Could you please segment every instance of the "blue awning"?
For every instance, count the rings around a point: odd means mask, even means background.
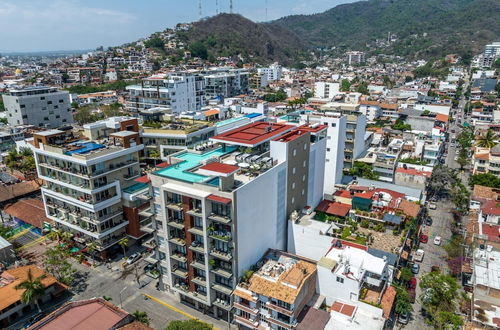
[[[383,218],[384,221],[390,223],[398,225],[401,224],[402,220],[403,219],[399,216],[392,214],[386,213]]]

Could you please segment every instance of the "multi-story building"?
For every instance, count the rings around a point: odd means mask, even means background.
[[[266,328],[271,329],[295,329],[298,323],[298,317],[305,306],[314,295],[316,291],[316,285],[317,279],[315,262],[290,254],[271,250],[257,264],[261,266],[250,278],[243,282],[239,283],[234,292],[234,298],[235,322],[245,328],[256,329]]]
[[[326,155],[325,160],[324,183],[324,194],[332,194],[335,190],[335,184],[339,184],[341,182],[343,169],[345,150],[345,142],[347,117],[336,113],[316,113],[312,114],[306,114],[301,116],[301,122],[305,123],[309,122],[313,124],[322,124],[328,127],[327,130]]]
[[[127,109],[133,112],[139,112],[139,111],[156,107],[170,108],[172,113],[177,114],[186,111],[196,111],[201,109],[205,102],[204,95],[204,80],[202,76],[198,74],[178,74],[155,76],[149,78],[143,79],[140,85],[131,85],[126,88],[129,92],[129,96],[126,105]]]
[[[340,91],[340,84],[335,82],[330,82],[323,81],[319,82],[315,82],[314,91],[314,98],[328,99],[330,100],[336,96]]]
[[[242,69],[236,69],[219,68],[203,72],[205,87],[205,96],[207,100],[214,98],[226,98],[248,93],[249,83],[249,72]]]
[[[282,73],[282,66],[277,63],[275,63],[270,66],[265,68],[260,68],[256,71],[261,75],[265,75],[267,77],[267,81],[270,82],[276,81],[281,79]]]
[[[59,91],[55,88],[47,87],[28,87],[21,89],[12,89],[3,95],[3,100],[7,113],[7,118],[9,125],[13,126],[20,125],[32,125],[47,128],[56,128],[73,122],[72,112],[69,95],[68,91]]]
[[[291,125],[256,122],[223,133],[210,138],[215,144],[205,151],[185,150],[168,157],[169,166],[150,175],[153,187],[154,209],[163,229],[157,231],[162,281],[172,287],[182,301],[217,317],[230,319],[231,295],[240,276],[261,258],[269,248],[284,250],[286,246],[288,216],[294,211],[300,210],[309,205],[316,205],[322,199],[326,142],[326,127],[322,125],[313,126],[305,125],[296,127]]]
[[[14,147],[16,146],[16,141],[20,141],[24,140],[25,136],[24,130],[18,127],[16,128],[8,127],[4,127],[6,128],[0,128],[0,152],[4,152],[8,151]]]
[[[34,153],[38,176],[46,182],[42,188],[42,196],[45,206],[47,217],[55,221],[57,226],[73,233],[75,242],[84,245],[94,241],[102,257],[106,257],[106,252],[124,236],[126,228],[130,221],[123,215],[122,200],[122,191],[135,184],[134,180],[140,176],[139,159],[139,152],[144,148],[139,139],[137,120],[121,121],[121,130],[110,134],[108,138],[94,141],[83,141],[75,136],[71,131],[51,130],[34,134]]]
[[[489,44],[485,46],[485,50],[483,56],[483,66],[487,67],[491,67],[491,66],[496,59],[500,57],[500,42],[494,42],[491,44]]]
[[[349,51],[351,52],[347,52],[346,55],[348,65],[350,65],[360,63],[364,63],[365,61],[365,53],[360,51]]]

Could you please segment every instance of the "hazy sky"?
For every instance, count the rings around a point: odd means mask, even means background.
[[[31,51],[91,49],[101,45],[112,46],[135,40],[174,25],[180,22],[190,22],[199,19],[198,0],[0,0],[0,51]],[[342,3],[353,2],[357,0],[234,0],[234,11],[256,21],[264,21],[295,14],[310,14],[320,12]],[[202,12],[204,17],[216,14],[216,2],[218,2],[220,11],[229,12],[229,0],[202,0]],[[268,3],[267,18],[265,8]]]

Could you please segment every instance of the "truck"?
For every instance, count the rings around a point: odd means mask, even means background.
[[[417,262],[421,262],[423,260],[424,256],[425,253],[423,249],[417,249],[414,254],[413,260]]]

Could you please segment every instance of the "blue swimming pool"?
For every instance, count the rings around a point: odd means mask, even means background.
[[[224,152],[222,147],[206,153],[200,154],[194,153],[189,151],[185,151],[175,157],[184,160],[176,164],[155,172],[155,174],[171,178],[185,181],[195,183],[201,182],[207,179],[206,176],[190,172],[189,170],[199,165],[203,161],[209,159],[213,157],[219,157],[228,153],[230,153],[237,149],[233,146],[227,146]]]
[[[105,148],[105,146],[104,145],[93,142],[82,142],[84,143],[77,142],[79,143],[75,143],[75,146],[81,147],[80,148],[66,152],[67,155],[80,154],[84,154],[94,150]]]

